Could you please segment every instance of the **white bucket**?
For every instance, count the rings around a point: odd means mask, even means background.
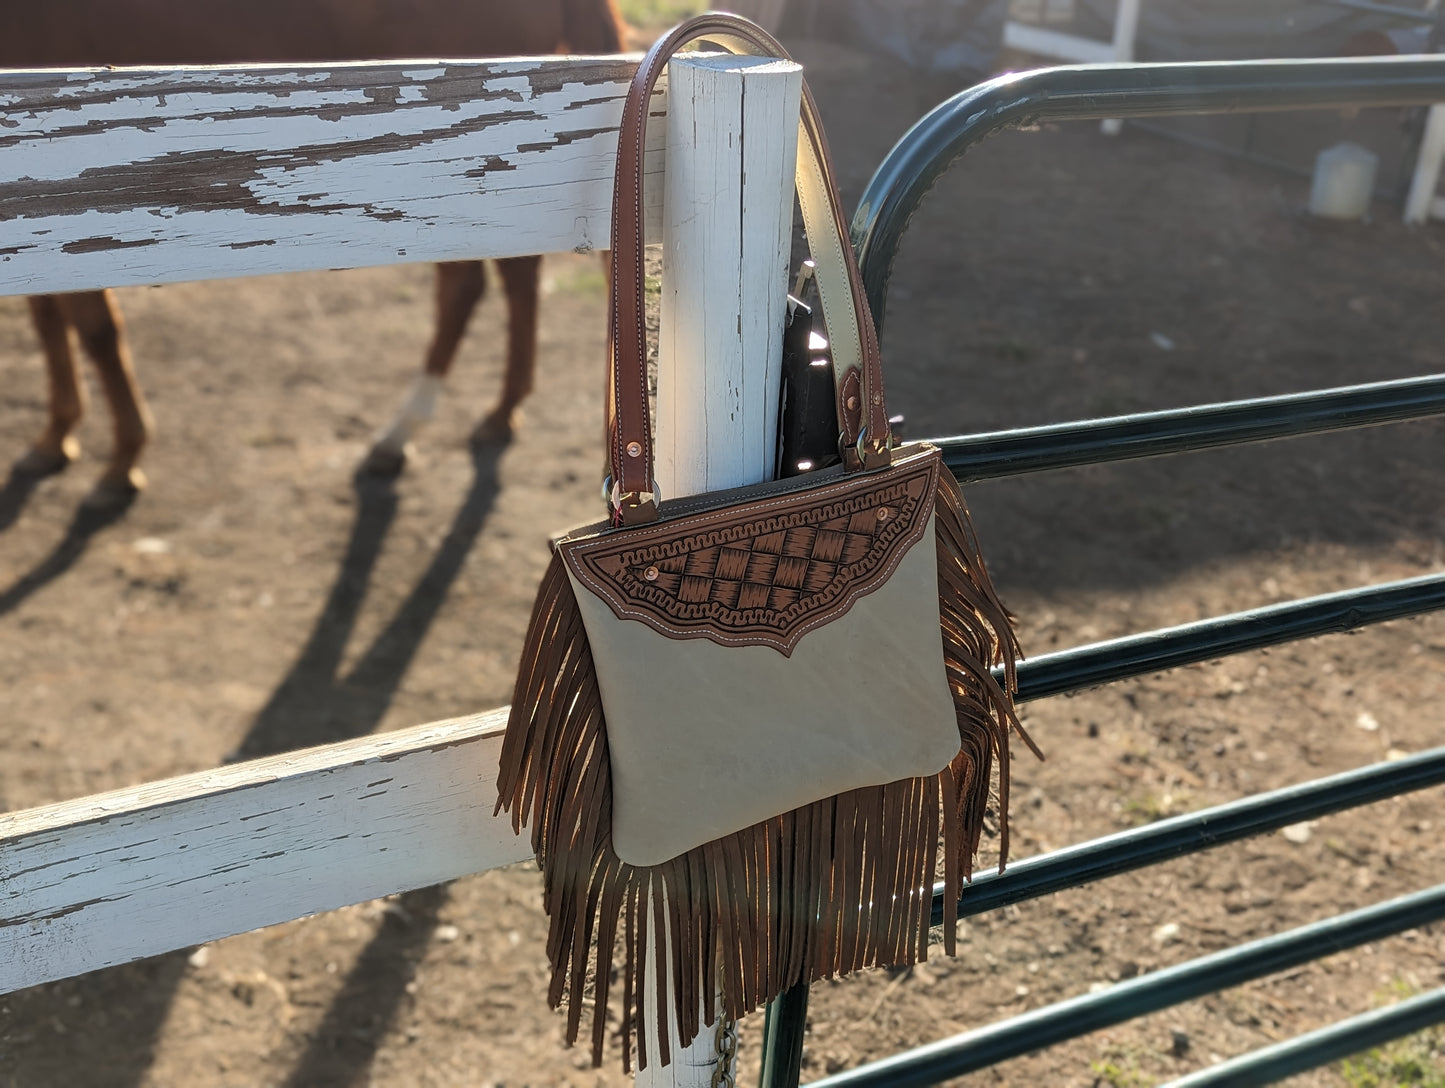
[[[1316,216],[1339,219],[1360,219],[1367,213],[1371,199],[1379,157],[1360,145],[1350,142],[1342,142],[1320,152],[1316,159],[1308,210]]]

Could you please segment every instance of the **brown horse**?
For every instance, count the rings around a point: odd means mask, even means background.
[[[0,68],[252,63],[537,55],[560,52],[615,53],[623,48],[623,25],[614,0],[205,0],[0,0]],[[116,299],[109,290],[31,297],[31,314],[45,352],[50,382],[49,423],[15,470],[36,476],[61,470],[79,455],[74,429],[84,411],[84,397],[70,339],[71,328],[96,366],[114,419],[115,441],[110,463],[87,502],[107,505],[127,500],[146,483],[137,463],[151,432],[150,415],[137,384]],[[399,472],[410,428],[427,416],[486,283],[481,260],[437,265],[435,333],[407,404],[377,439],[364,466],[372,472]],[[511,435],[520,402],[531,391],[534,371],[540,257],[521,257],[497,261],[509,309],[507,365],[500,401],[474,431],[474,441],[504,440]]]

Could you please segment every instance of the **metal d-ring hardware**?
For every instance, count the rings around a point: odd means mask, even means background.
[[[891,453],[895,446],[895,437],[890,429],[885,444],[875,447],[871,450],[865,449],[867,438],[867,425],[861,427],[854,447],[860,464],[866,465],[869,453]]]
[[[620,487],[620,483],[614,482],[610,473],[604,476],[601,493],[602,500],[607,505],[609,510],[617,510],[621,508],[621,499],[625,496]],[[654,508],[660,508],[661,502],[660,490],[656,481],[654,479],[652,496]],[[625,495],[636,495],[641,493],[635,492],[630,492]]]

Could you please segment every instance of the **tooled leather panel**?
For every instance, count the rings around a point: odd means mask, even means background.
[[[788,656],[805,633],[845,613],[858,598],[881,586],[926,529],[931,516],[941,457],[936,452],[877,473],[847,477],[828,486],[726,507],[557,545],[574,576],[606,602],[619,618],[637,620],[672,638],[705,638],[724,645],[767,645]]]

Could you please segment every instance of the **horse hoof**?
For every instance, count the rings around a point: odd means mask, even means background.
[[[482,420],[473,431],[470,437],[471,444],[475,447],[481,447],[507,444],[513,439],[515,432],[521,421],[521,410],[514,409],[509,412],[500,410],[494,411]]]
[[[408,459],[408,447],[396,448],[380,445],[371,448],[358,470],[360,475],[383,478],[394,478],[400,475]]]
[[[146,486],[147,480],[142,470],[137,467],[132,467],[123,473],[107,474],[100,479],[80,503],[83,508],[93,511],[117,510],[130,504]]]
[[[18,475],[37,478],[51,475],[62,471],[79,458],[80,448],[78,441],[74,436],[68,436],[61,441],[58,449],[48,449],[41,446],[34,446],[12,466],[14,472]]]

